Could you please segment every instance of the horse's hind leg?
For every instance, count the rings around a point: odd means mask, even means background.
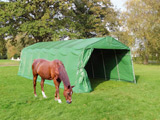
[[[33,83],[34,93],[35,97],[37,97],[36,90],[36,86],[37,76],[39,75],[34,75],[33,78]]]
[[[42,94],[44,98],[47,98],[46,94],[45,96],[44,87],[44,81],[46,80],[42,79],[41,80],[41,86]]]

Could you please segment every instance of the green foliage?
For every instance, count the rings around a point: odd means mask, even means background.
[[[14,54],[14,56],[12,56],[16,59],[20,56],[18,54]]]
[[[109,0],[105,1],[97,0],[88,1],[86,0],[75,0],[74,3],[76,10],[73,10],[74,14],[75,21],[77,21],[76,30],[80,30],[78,31],[80,32],[82,37],[87,38],[93,37],[96,36],[105,36],[109,34],[109,30],[111,30],[115,25],[115,19],[117,14],[116,13],[112,7],[113,7]]]
[[[15,40],[16,35],[20,33],[24,34],[24,33],[30,38],[35,38],[33,39],[37,42],[47,41],[51,41],[52,35],[53,37],[55,33],[56,34],[60,35],[60,32],[59,32],[63,27],[62,25],[58,24],[57,24],[60,20],[54,16],[58,15],[61,11],[61,10],[65,13],[66,13],[70,10],[66,7],[65,8],[66,4],[69,8],[69,4],[71,4],[71,2],[68,2],[68,4],[61,0],[61,1],[42,0],[40,1],[35,0],[31,1],[25,0],[21,1],[19,0],[17,1],[11,1],[8,3],[4,3],[3,1],[5,12],[1,11],[3,10],[0,11],[1,19],[3,19],[2,23],[1,21],[2,26],[2,30],[6,33],[7,33],[7,36],[12,36],[12,39]],[[65,22],[63,22],[64,28],[65,26]]]
[[[160,3],[155,0],[149,1],[151,0],[128,0],[126,4],[127,9],[121,16],[121,17],[120,21],[123,28],[123,31],[117,32],[116,36],[121,35],[122,35],[120,40],[124,39],[125,40],[124,43],[126,43],[130,46],[139,46],[139,48],[137,51],[137,52],[141,57],[144,61],[144,64],[147,64],[150,57],[158,57],[155,59],[160,60],[160,39],[159,41],[160,33],[160,11],[158,6],[160,6]]]
[[[69,118],[70,119],[99,120],[138,120],[142,118],[146,120],[159,119],[160,105],[159,101],[160,101],[159,93],[160,89],[159,85],[160,83],[160,74],[159,76],[160,69],[160,65],[139,65],[135,64],[135,70],[136,76],[138,83],[136,84],[118,81],[107,81],[101,80],[91,81],[92,86],[95,90],[90,93],[84,93],[79,94],[73,93],[72,100],[72,104],[67,104],[63,95],[63,89],[60,89],[60,95],[62,100],[62,104],[60,104],[56,101],[54,101],[54,96],[55,88],[49,85],[45,85],[45,92],[48,97],[46,100],[42,98],[41,90],[39,82],[37,84],[37,90],[38,98],[34,98],[32,80],[30,80],[17,76],[18,67],[0,67],[0,72],[1,76],[0,83],[1,92],[0,97],[1,104],[0,105],[0,116],[1,120],[10,119],[21,119],[26,120],[31,119],[48,119],[46,120],[60,119],[64,120]],[[3,61],[0,61],[0,65]]]
[[[0,55],[0,59],[7,59],[7,55],[2,55],[4,56]]]
[[[16,55],[17,54],[18,55],[19,54],[20,56],[20,51],[18,51],[16,47],[12,45],[10,41],[8,39],[7,45],[6,43],[7,51],[7,57],[10,59]]]
[[[6,59],[8,57],[6,55],[7,51],[6,46],[6,42],[2,36],[0,36],[0,59]]]
[[[20,33],[23,34],[25,33],[28,37],[33,39],[37,42],[48,41],[55,40],[55,38],[62,39],[67,36],[71,39],[76,38],[87,38],[95,36],[104,36],[109,34],[109,28],[113,28],[114,24],[114,19],[117,13],[113,9],[111,4],[109,0],[104,1],[96,0],[91,1],[81,0],[61,0],[57,1],[53,0],[31,0],[33,1],[25,0],[9,0],[11,1],[6,3],[0,2],[1,6],[0,15],[0,20],[1,28],[0,30],[8,36],[12,36],[12,41],[15,41],[15,37]]]
[[[23,48],[36,42],[53,41],[61,40],[65,38],[65,37],[69,37],[69,39],[84,38],[88,38],[96,36],[104,36],[109,35],[109,31],[113,29],[115,25],[116,12],[115,12],[111,3],[107,0],[103,1],[97,0],[88,1],[84,0],[58,0],[60,1],[52,0],[10,0],[10,2],[0,2],[0,36],[2,40],[0,42],[0,46],[1,56],[6,55],[6,50],[5,45],[7,48],[7,52],[8,58],[12,57],[16,54],[20,55],[20,53]],[[6,38],[9,38],[9,43],[6,45],[7,41],[3,40]]]
[[[85,0],[28,0],[10,0],[10,2],[4,2],[0,1],[0,39],[2,36],[3,48],[0,40],[0,50],[6,55],[6,48],[5,48],[7,41],[3,40],[6,38],[9,38],[10,44],[14,45],[17,52],[14,50],[8,54],[8,58],[12,57],[16,52],[19,56],[21,50],[25,47],[32,44],[36,42],[53,41],[61,40],[65,38],[65,37],[69,37],[69,39],[84,38],[88,38],[96,36],[105,36],[109,34],[109,31],[113,29],[115,25],[116,12],[115,12],[111,3],[107,0],[102,1],[98,0],[87,1]],[[8,46],[7,51],[10,51]],[[9,54],[12,52],[13,54]]]

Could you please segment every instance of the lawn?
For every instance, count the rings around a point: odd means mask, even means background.
[[[9,66],[7,65],[12,66],[18,66],[19,65],[19,61],[9,60],[0,60],[0,66]]]
[[[72,104],[67,104],[63,95],[63,89],[60,89],[60,95],[62,100],[62,104],[57,103],[54,99],[55,88],[49,85],[45,85],[45,91],[48,98],[46,99],[42,98],[40,86],[40,83],[37,84],[37,91],[38,97],[34,98],[33,92],[32,81],[22,77],[17,76],[18,66],[1,66],[0,69],[0,119],[3,120],[65,120],[125,120],[159,120],[160,118],[160,65],[145,65],[135,64],[134,67],[137,80],[137,84],[130,83],[121,81],[107,81],[101,80],[91,81],[94,90],[90,93],[74,93],[72,97]],[[0,61],[0,64],[8,62]]]

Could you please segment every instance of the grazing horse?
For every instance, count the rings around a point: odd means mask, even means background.
[[[56,90],[55,95],[55,100],[59,102],[60,103],[62,102],[59,95],[59,86],[61,82],[62,81],[64,85],[64,90],[63,94],[66,100],[66,102],[70,104],[72,101],[71,97],[73,93],[72,88],[75,86],[71,86],[70,83],[69,78],[66,71],[64,66],[62,62],[58,60],[50,61],[49,61],[42,59],[35,59],[32,65],[33,78],[33,82],[34,92],[35,97],[37,97],[36,90],[36,83],[38,75],[41,77],[41,86],[42,94],[44,98],[47,98],[46,94],[45,96],[44,87],[44,83],[45,79],[49,80],[53,80],[53,81],[55,85]]]

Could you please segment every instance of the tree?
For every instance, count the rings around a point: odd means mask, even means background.
[[[113,31],[116,24],[115,19],[116,21],[117,12],[114,10],[112,5],[109,0],[65,0],[11,0],[8,2],[0,2],[0,31],[4,36],[4,38],[8,37],[10,41],[6,46],[14,45],[18,50],[18,54],[21,49],[36,42],[63,40],[65,37],[69,37],[69,39],[88,38],[98,36],[105,36],[110,34],[110,31]]]
[[[0,37],[0,59],[6,59],[7,58],[7,54],[6,56],[7,53],[6,44],[5,38],[4,40],[4,35],[1,34]]]
[[[7,49],[7,56],[9,59],[13,57],[14,57],[14,55],[18,54],[18,52],[17,48],[10,43],[10,40],[8,40],[6,45]]]
[[[5,28],[1,28],[4,27],[4,24],[2,24],[4,20],[2,19],[4,18],[0,17],[0,59],[4,58],[3,59],[5,58],[6,60],[7,56],[6,55],[7,51],[6,47],[5,34],[8,29],[7,27]],[[0,9],[1,7],[0,11],[4,12],[1,10],[4,10],[5,5],[4,2],[1,2],[0,0]]]
[[[116,23],[118,24],[115,26],[115,30],[111,32],[112,36],[113,36],[126,45],[132,47],[135,45],[133,41],[134,41],[135,38],[134,38],[133,34],[131,34],[128,27],[127,26],[126,17],[123,13],[119,12],[118,11],[118,15],[116,20],[118,21]]]
[[[109,35],[110,31],[114,30],[114,26],[116,25],[116,19],[117,13],[118,12],[114,11],[113,6],[109,0],[75,0],[74,3],[73,9],[74,15],[74,21],[76,21],[76,30],[81,34],[82,38],[88,38],[96,36],[104,36]]]
[[[69,5],[71,5],[71,2],[62,0],[57,1],[53,0],[31,0],[33,1],[27,0],[9,0],[11,1],[7,3],[3,3],[5,8],[0,10],[0,15],[3,20],[1,23],[1,28],[4,32],[4,29],[8,28],[6,32],[7,36],[8,36],[12,37],[12,41],[14,42],[16,35],[20,33],[21,34],[25,33],[28,37],[33,38],[34,38],[35,42],[50,41],[55,37],[53,36],[61,36],[62,32],[66,26],[72,22],[68,21],[66,25],[65,22],[65,18],[61,19],[61,10],[65,14],[69,13],[70,9],[68,9]],[[62,25],[63,22],[63,27]]]
[[[73,38],[87,38],[95,36],[104,36],[109,34],[109,30],[112,30],[114,25],[114,19],[116,15],[116,13],[112,7],[113,7],[110,2],[111,1],[105,0],[104,1],[98,0],[57,0],[31,0],[33,1],[27,0],[10,0],[10,2],[4,4],[4,8],[0,10],[0,15],[2,20],[1,25],[2,23],[2,30],[6,29],[9,31],[6,31],[7,35],[12,37],[13,43],[17,34],[21,33],[21,34],[25,33],[28,37],[33,38],[37,42],[56,40],[55,38],[59,39],[65,37],[63,36],[68,36],[72,39]]]
[[[159,27],[160,21],[160,8],[159,10],[160,2],[159,4],[158,0],[151,0],[153,1],[147,0],[130,0],[126,3],[127,11],[125,12],[123,12],[123,17],[124,23],[126,26],[126,30],[125,30],[131,37],[129,43],[133,44],[139,44],[139,49],[138,51],[144,61],[144,64],[148,64],[148,60],[150,56],[157,54],[159,55],[160,44],[159,40],[160,32],[160,25]],[[136,42],[137,41],[139,42]]]

